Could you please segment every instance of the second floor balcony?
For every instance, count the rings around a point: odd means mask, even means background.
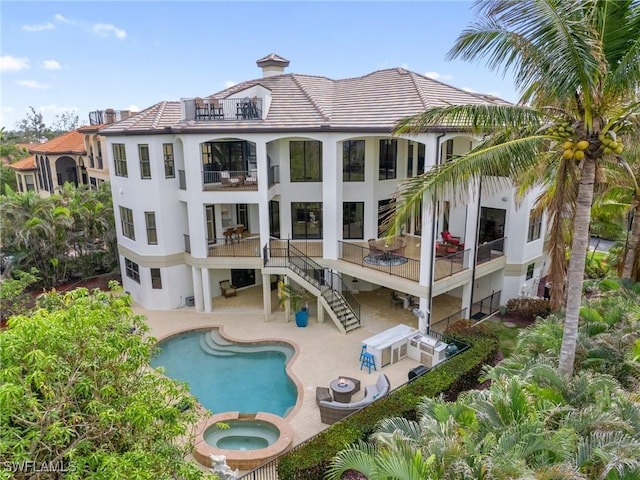
[[[253,97],[232,98],[220,99],[195,97],[197,98],[183,100],[186,120],[205,121],[211,122],[228,121],[256,121],[264,119],[265,114],[264,109],[264,99],[260,97],[255,96]]]

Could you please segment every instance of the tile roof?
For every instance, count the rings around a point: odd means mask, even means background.
[[[243,82],[207,97],[223,99],[255,86],[260,86],[271,91],[271,103],[266,119],[262,120],[189,121],[182,119],[181,102],[161,102],[127,119],[102,129],[100,133],[113,134],[123,132],[140,133],[163,130],[170,126],[174,131],[197,132],[224,132],[241,130],[260,131],[295,130],[299,131],[320,129],[362,131],[390,131],[399,119],[419,113],[430,107],[452,104],[509,104],[505,101],[488,95],[471,93],[401,68],[394,68],[377,71],[360,77],[336,80],[320,76],[293,74],[281,74]]]
[[[29,149],[30,153],[51,154],[86,154],[84,142],[84,135],[76,129],[54,138],[44,143],[33,146]]]
[[[24,171],[35,170],[36,168],[35,160],[35,156],[31,155],[31,156],[25,158],[11,164],[6,165],[10,168],[20,171]]]

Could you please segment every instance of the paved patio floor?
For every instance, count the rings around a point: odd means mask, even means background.
[[[166,311],[151,311],[134,304],[134,312],[145,315],[151,328],[151,334],[160,340],[179,332],[205,327],[221,327],[224,334],[233,339],[252,341],[270,339],[284,340],[296,346],[297,354],[291,361],[291,370],[299,390],[297,405],[286,418],[294,430],[294,444],[297,444],[328,427],[320,422],[320,414],[315,402],[315,387],[328,386],[330,381],[342,375],[360,379],[363,387],[352,399],[357,400],[363,396],[364,386],[375,383],[379,373],[386,373],[393,389],[406,382],[408,371],[420,364],[408,358],[370,373],[366,369],[360,370],[359,354],[362,340],[400,323],[416,326],[416,319],[407,310],[392,307],[386,293],[382,302],[366,302],[362,307],[363,326],[343,336],[329,318],[322,324],[318,324],[312,308],[308,326],[304,328],[298,328],[293,320],[287,321],[283,310],[269,314],[269,321],[265,321],[261,297],[262,291],[260,286],[238,291],[238,296],[226,299],[222,297],[214,298],[214,313],[200,313],[191,308]]]

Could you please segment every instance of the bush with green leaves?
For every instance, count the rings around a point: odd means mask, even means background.
[[[0,455],[4,467],[32,461],[35,466],[55,464],[66,467],[65,479],[203,479],[203,472],[185,457],[191,450],[191,432],[199,416],[195,408],[195,401],[185,386],[158,374],[148,366],[155,350],[155,339],[146,335],[148,330],[143,317],[132,313],[129,296],[122,293],[120,288],[112,285],[112,291],[77,289],[66,294],[47,293],[38,300],[38,307],[31,314],[11,317],[6,330],[0,333]],[[32,478],[32,471],[16,468],[0,469],[0,478],[13,479]]]
[[[525,323],[531,323],[535,321],[537,317],[547,317],[551,312],[551,308],[549,300],[537,298],[524,297],[526,298],[512,298],[507,303],[507,315],[512,319]]]

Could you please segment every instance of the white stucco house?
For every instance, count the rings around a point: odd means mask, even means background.
[[[535,294],[544,266],[543,245],[545,220],[530,215],[535,192],[515,207],[513,188],[505,183],[502,188],[489,190],[486,185],[470,185],[471,202],[455,203],[453,198],[417,212],[395,239],[382,238],[380,209],[389,204],[399,182],[467,150],[480,139],[444,126],[410,137],[393,137],[390,131],[398,119],[447,103],[505,103],[496,97],[470,93],[401,68],[384,69],[360,77],[336,80],[318,76],[284,73],[290,62],[274,53],[257,61],[264,74],[212,95],[161,102],[101,130],[112,187],[123,284],[137,302],[149,309],[173,309],[187,305],[204,312],[215,311],[221,294],[220,281],[229,280],[239,288],[262,284],[267,319],[271,311],[271,288],[279,275],[314,294],[319,320],[331,318],[343,332],[358,326],[359,304],[353,288],[360,292],[385,287],[397,292],[425,325],[436,325],[448,316],[438,310],[438,299],[445,296],[460,307],[452,316],[477,317],[488,314],[512,297]],[[446,231],[459,238],[444,243],[441,232]]]

